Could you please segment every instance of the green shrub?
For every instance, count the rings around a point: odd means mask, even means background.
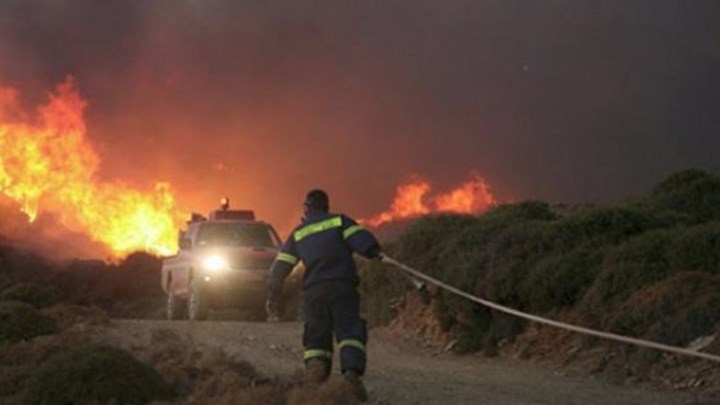
[[[656,186],[651,195],[652,203],[659,207],[676,211],[686,214],[695,222],[702,222],[714,220],[720,220],[720,176],[697,170],[688,170],[673,174]]]
[[[174,394],[172,389],[154,369],[140,362],[128,353],[120,349],[104,346],[89,346],[61,353],[48,360],[27,383],[23,400],[24,404],[59,404],[100,403],[129,404],[144,404],[154,400],[171,399]]]
[[[526,222],[550,221],[556,218],[547,203],[533,201],[514,204],[502,205],[478,217],[466,215],[447,215],[427,216],[419,219],[410,225],[399,237],[396,244],[398,259],[405,261],[414,266],[436,276],[449,273],[446,269],[449,258],[456,262],[465,261],[457,258],[458,254],[468,254],[468,250],[474,250],[471,255],[476,254],[480,248],[494,239],[497,234],[507,228]]]
[[[514,308],[538,314],[563,312],[586,322],[586,326],[602,327],[642,334],[666,341],[681,342],[708,331],[714,324],[715,309],[720,307],[710,288],[698,290],[701,278],[714,286],[707,278],[720,274],[720,177],[699,171],[688,171],[675,174],[658,185],[650,195],[612,205],[572,207],[554,212],[547,203],[527,202],[500,206],[477,217],[458,215],[429,216],[416,221],[401,234],[390,249],[394,257],[457,288]],[[521,320],[492,312],[475,303],[441,290],[432,303],[443,330],[450,332],[456,340],[456,350],[493,352],[498,342],[512,339],[526,324]],[[386,322],[393,316],[387,305],[388,297],[401,297],[408,284],[399,273],[374,264],[362,276],[362,285],[373,312]],[[688,283],[694,287],[681,287],[686,295],[676,296],[665,290],[660,298],[640,302],[640,297],[671,281]],[[672,311],[666,306],[673,302],[684,304]],[[668,312],[672,321],[663,321],[663,310]],[[696,277],[675,278],[691,271]],[[641,309],[635,317],[632,310],[635,304]]]
[[[563,252],[569,252],[581,246],[600,248],[618,244],[634,236],[651,229],[659,227],[662,223],[652,211],[638,207],[593,207],[578,210],[556,221],[548,228],[545,237],[548,243],[556,250]]]
[[[696,182],[706,180],[712,178],[714,176],[704,171],[697,169],[687,169],[671,174],[660,182],[653,188],[652,193],[654,196],[666,194],[670,194],[685,190],[687,186]]]
[[[368,261],[362,264],[359,291],[363,297],[362,301],[362,310],[371,325],[385,325],[395,316],[395,312],[391,305],[392,301],[398,299],[403,296],[407,288],[407,279],[402,275],[400,271],[375,261]],[[392,255],[393,248],[389,246],[385,250]]]
[[[57,293],[53,288],[39,286],[31,283],[22,283],[20,284],[16,284],[4,290],[0,294],[0,301],[17,301],[26,303],[38,308],[43,308],[51,305],[56,302]]]
[[[0,302],[0,344],[17,342],[23,340],[27,340],[37,336],[55,333],[57,328],[53,319],[41,313],[36,309],[30,305],[22,302],[10,301]]]
[[[542,236],[546,227],[556,218],[547,204],[532,202],[501,207],[485,215],[480,216],[477,223],[463,229],[456,238],[448,243],[442,253],[444,266],[441,279],[454,286],[478,296],[489,298],[514,307],[521,307],[523,298],[518,293],[518,286],[524,278],[528,268],[547,252],[548,247]],[[510,338],[521,329],[522,322],[509,322],[496,316],[477,304],[452,294],[443,292],[436,302],[436,310],[445,320],[446,324],[455,325],[453,332],[457,339],[456,349],[461,352],[472,351],[482,348],[487,353],[492,353],[496,344],[501,340]]]
[[[720,222],[714,222],[691,227],[679,228],[673,234],[673,241],[667,253],[668,257],[668,261],[671,268],[689,271],[703,271],[711,273],[720,273]]]
[[[641,337],[674,345],[685,345],[697,337],[712,334],[720,324],[720,275],[712,275],[701,272],[680,272],[660,282],[645,286],[633,293],[620,309],[610,314],[607,321],[607,328],[618,333]]]
[[[518,287],[520,294],[526,301],[525,306],[533,312],[539,313],[556,308],[571,307],[577,303],[592,283],[600,269],[606,250],[594,250],[580,249],[566,254],[559,254],[547,257],[531,267]]]
[[[708,224],[647,232],[617,247],[608,254],[603,265],[603,269],[592,288],[592,297],[600,302],[624,299],[631,293],[647,285],[661,280],[678,271],[692,271],[696,270],[714,273],[720,272],[720,223]]]
[[[550,221],[556,219],[557,215],[553,211],[548,203],[539,201],[525,201],[511,204],[503,204],[481,215],[482,221],[498,223],[505,226],[520,221]]]
[[[645,285],[659,281],[669,275],[670,268],[666,253],[672,242],[672,231],[662,230],[647,233],[632,239],[610,252],[606,258],[601,271],[592,288],[591,296],[601,302],[624,299],[631,293]]]
[[[467,215],[438,215],[436,216],[428,216],[421,218],[409,225],[407,229],[398,238],[394,252],[398,259],[425,271],[433,272],[440,266],[439,253],[448,240],[463,229],[477,222],[477,218]]]
[[[516,308],[521,308],[528,302],[521,294],[519,287],[524,281],[534,264],[552,252],[548,247],[543,236],[548,224],[541,222],[528,222],[515,225],[498,234],[493,242],[488,247],[490,254],[487,265],[487,277],[485,283],[487,287],[487,296],[491,299]]]

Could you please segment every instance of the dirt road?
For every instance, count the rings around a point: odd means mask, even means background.
[[[685,393],[652,391],[608,385],[593,379],[562,377],[549,370],[535,368],[526,364],[502,359],[489,359],[478,356],[458,356],[446,353],[436,354],[408,343],[383,330],[375,330],[370,333],[369,358],[369,370],[365,379],[373,404],[553,404],[707,404],[718,403],[708,399],[700,399]],[[268,376],[290,376],[300,371],[302,366],[300,340],[302,325],[298,323],[282,323],[272,324],[224,321],[198,322],[183,321],[178,322],[127,320],[115,320],[103,331],[103,338],[114,344],[126,347],[142,347],[149,344],[152,331],[163,329],[170,330],[191,341],[201,350],[221,348],[229,355],[244,359],[255,365],[260,372]]]

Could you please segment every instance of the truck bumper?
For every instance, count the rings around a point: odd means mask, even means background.
[[[200,275],[202,293],[207,294],[212,306],[216,308],[235,306],[246,304],[251,304],[264,303],[266,296],[267,272],[259,274],[256,272],[236,270],[220,274],[204,274]]]

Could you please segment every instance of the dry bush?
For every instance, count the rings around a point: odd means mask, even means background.
[[[61,293],[61,297],[64,302],[84,306],[97,306],[108,312],[112,317],[133,318],[161,318],[164,313],[164,296],[159,286],[161,263],[160,258],[143,253],[134,253],[118,264],[110,264],[99,261],[75,261],[63,267],[50,272],[47,281],[56,287]]]
[[[93,338],[87,327],[103,325],[108,318],[100,309],[76,307],[62,304],[42,310],[39,314],[46,319],[52,321],[58,326],[58,333],[33,337],[35,338],[0,345],[0,403],[15,403],[20,402],[20,397],[27,382],[43,363],[53,356],[71,349],[93,343]],[[34,308],[30,307],[32,311],[36,311]]]
[[[61,329],[65,329],[77,325],[81,325],[84,327],[105,325],[109,323],[109,318],[106,312],[99,308],[95,307],[89,307],[62,303],[43,310],[42,312],[52,318]]]
[[[13,299],[27,302],[36,306],[46,306],[56,302],[61,302],[84,306],[95,306],[101,308],[114,317],[145,318],[161,318],[164,313],[164,296],[158,284],[160,277],[161,259],[145,253],[133,253],[119,263],[108,263],[97,260],[76,260],[66,263],[57,263],[44,258],[38,254],[0,243],[0,289],[5,289],[21,284],[2,294],[11,294]]]
[[[177,391],[183,395],[182,403],[199,405],[208,403],[229,404],[355,404],[358,403],[351,390],[342,378],[332,379],[321,386],[303,387],[294,387],[290,380],[276,378],[270,379],[260,375],[252,365],[244,361],[233,359],[221,350],[202,352],[196,349],[192,341],[186,340],[169,330],[157,330],[152,333],[150,347],[138,356],[154,366]]]
[[[19,283],[7,288],[0,293],[0,301],[16,301],[23,302],[38,308],[44,308],[49,306],[56,302],[57,298],[57,291],[53,288],[44,286],[40,286],[32,283]]]
[[[615,312],[607,314],[607,323],[608,329],[627,335],[643,337],[676,345],[685,345],[697,337],[711,335],[720,325],[720,275],[713,275],[702,272],[681,272],[663,281],[645,286],[632,294],[628,300]]]
[[[43,364],[27,383],[23,399],[24,404],[112,403],[119,404],[143,404],[155,400],[171,399],[175,393],[154,369],[138,361],[129,353],[113,347],[92,345],[59,353]]]
[[[38,336],[55,333],[58,329],[53,319],[43,314],[29,304],[13,301],[7,301],[5,302],[0,302],[0,345],[30,339]]]
[[[184,403],[192,404],[219,403],[237,403],[264,404],[283,403],[289,383],[278,380],[271,380],[259,375],[254,366],[244,361],[238,361],[228,356],[221,350],[203,352],[196,349],[192,341],[185,340],[170,330],[157,330],[152,333],[150,347],[140,354],[141,358],[152,364],[179,393],[185,396]]]
[[[13,344],[0,346],[0,403],[11,402],[8,398],[21,395],[27,382],[43,363],[53,356],[81,344],[88,344],[90,340],[85,336],[73,334],[62,334],[58,335],[41,336],[29,341],[23,341]]]

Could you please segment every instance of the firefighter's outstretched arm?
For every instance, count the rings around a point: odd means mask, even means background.
[[[273,320],[278,318],[278,303],[282,290],[282,285],[284,280],[299,261],[294,240],[291,236],[283,246],[280,252],[276,257],[269,272],[267,287],[267,293],[266,310],[268,314],[268,319]]]
[[[349,217],[343,216],[343,237],[348,246],[355,252],[367,258],[374,259],[381,259],[384,255],[380,245],[374,235]]]

